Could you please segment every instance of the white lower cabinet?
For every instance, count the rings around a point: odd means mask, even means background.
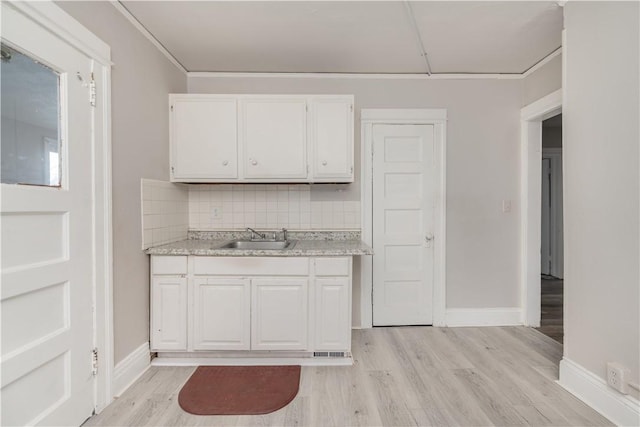
[[[322,258],[212,257],[189,256],[180,261],[171,256],[152,256],[151,341],[152,350],[159,352],[194,352],[230,350],[236,351],[349,352],[351,347],[351,257]]]
[[[296,278],[276,278],[252,280],[252,328],[251,350],[307,350],[308,311],[307,307],[308,301],[307,293],[308,289],[308,280]]]
[[[193,350],[249,350],[251,333],[250,316],[251,310],[250,283],[249,279],[236,279],[206,278],[198,277],[193,280],[193,305],[192,346]]]
[[[350,316],[350,287],[348,278],[337,277],[335,278],[317,278],[315,282],[315,342],[314,349],[317,351],[339,351],[350,348],[350,325],[351,321]]]
[[[187,278],[178,276],[171,276],[155,275],[152,279],[151,304],[151,350],[187,351]]]

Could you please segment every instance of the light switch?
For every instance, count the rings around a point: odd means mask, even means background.
[[[502,203],[502,212],[505,213],[509,213],[511,212],[512,204],[511,200],[503,200]]]

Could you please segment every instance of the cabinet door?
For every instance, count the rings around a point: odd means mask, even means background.
[[[353,138],[353,97],[331,97],[329,98],[313,98],[311,105],[311,135],[313,151],[313,180],[328,180],[344,182],[353,182]]]
[[[300,98],[275,97],[273,98],[246,98],[241,101],[240,138],[243,149],[243,155],[244,177],[248,179],[305,179],[307,175],[306,148],[306,99]]]
[[[219,178],[232,179],[238,177],[237,156],[237,102],[235,98],[216,98],[197,96],[190,97],[174,97],[170,98],[171,106],[171,160],[172,172],[171,176],[173,181],[208,180]]]
[[[197,278],[194,280],[193,297],[193,350],[250,350],[250,283],[248,279]]]
[[[274,279],[252,279],[252,317],[251,350],[307,350],[308,308],[307,298],[308,286],[308,280],[300,278]]]
[[[180,350],[187,350],[187,279],[183,277],[169,276],[153,276],[152,280],[151,299],[151,350],[155,351]]]
[[[351,321],[350,317],[349,278],[345,277],[339,278],[330,278],[316,279],[315,284],[315,335],[314,351],[349,351],[351,342]]]

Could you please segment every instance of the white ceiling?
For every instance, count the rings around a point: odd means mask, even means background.
[[[188,71],[251,72],[416,73],[426,73],[426,68],[404,1],[175,1],[120,1],[130,12]],[[469,2],[415,1],[410,4],[434,73],[521,73],[561,46],[562,10],[555,1],[475,1]]]

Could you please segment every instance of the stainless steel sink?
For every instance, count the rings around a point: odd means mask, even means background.
[[[295,245],[296,241],[289,240],[285,241],[247,241],[239,240],[228,243],[220,248],[225,249],[253,250],[275,250],[292,249]]]

